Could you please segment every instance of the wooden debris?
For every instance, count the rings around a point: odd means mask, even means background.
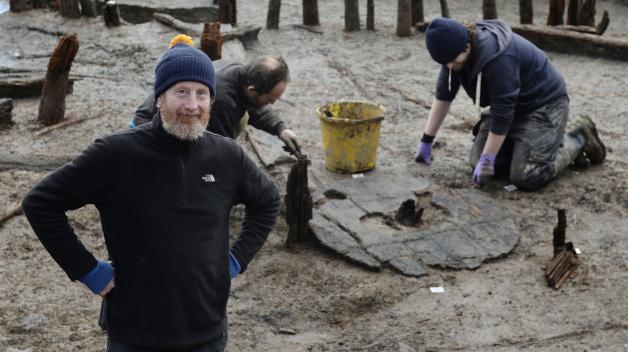
[[[447,0],[440,0],[441,9],[441,13],[442,17],[445,17],[450,18],[449,8],[448,7]]]
[[[60,12],[61,16],[71,18],[80,18],[80,13],[78,0],[60,0]]]
[[[577,268],[579,262],[573,248],[573,243],[565,243],[567,223],[565,209],[558,209],[558,225],[554,228],[553,237],[554,256],[552,261],[549,266],[545,269],[545,273],[548,284],[558,290],[564,283],[566,279],[575,277]]]
[[[52,55],[48,67],[44,83],[39,109],[38,121],[43,124],[49,126],[59,123],[63,118],[65,111],[65,98],[67,90],[69,75],[72,63],[79,48],[76,32],[62,37]]]
[[[532,0],[519,0],[520,18],[520,23],[523,24],[532,24],[533,22],[533,5]]]
[[[624,61],[628,61],[628,40],[581,33],[550,28],[544,28],[532,25],[522,25],[520,26],[512,26],[513,31],[527,39],[543,50],[600,57]]]
[[[498,19],[497,11],[496,6],[496,1],[494,0],[483,0],[483,19],[485,20]]]
[[[296,334],[296,330],[292,329],[282,328],[280,328],[278,332],[278,333],[283,334],[294,335]]]
[[[103,8],[103,17],[106,27],[116,26],[120,26],[121,22],[121,18],[119,8],[116,1],[107,1],[106,5]]]
[[[318,4],[318,0],[303,0],[303,24],[307,26],[320,26],[319,17]]]
[[[15,153],[0,151],[0,171],[17,169],[21,170],[42,171],[52,171],[71,161],[76,155],[18,155]]]
[[[190,24],[179,20],[170,15],[156,12],[153,14],[153,18],[159,22],[166,25],[171,27],[184,34],[191,36],[200,36],[202,33]]]
[[[547,26],[556,26],[564,24],[563,18],[564,12],[564,8],[565,0],[549,0],[549,12],[547,20]]]
[[[222,59],[222,45],[223,39],[221,35],[220,30],[221,23],[219,22],[213,23],[205,22],[203,32],[201,38],[200,50],[207,54],[212,61]]]
[[[345,31],[349,32],[354,31],[360,31],[360,22],[359,13],[358,0],[345,0]]]
[[[4,213],[0,214],[0,228],[4,223],[4,222],[14,216],[15,216],[19,215],[23,213],[23,210],[21,204],[21,199],[20,199],[6,211]]]
[[[13,104],[11,99],[0,99],[0,130],[7,128],[13,125],[12,116],[12,114]]]
[[[603,35],[603,34],[606,30],[607,29],[610,22],[609,14],[607,10],[605,10],[603,16],[602,20],[601,20],[596,29],[597,31],[597,35]]]
[[[425,208],[419,207],[417,211],[416,207],[416,203],[413,199],[409,199],[404,201],[400,207],[395,215],[395,221],[405,226],[410,227],[419,227],[424,209]]]
[[[313,204],[308,185],[308,174],[307,169],[309,162],[306,155],[301,154],[297,154],[297,162],[291,166],[291,170],[288,176],[287,185],[287,193],[285,197],[286,215],[286,221],[289,229],[286,241],[286,245],[290,246],[292,244],[304,242],[308,239],[309,221],[312,217],[312,208]]]
[[[27,11],[28,9],[26,0],[10,0],[9,3],[10,7],[10,11],[13,12],[19,13],[20,12]]]
[[[295,28],[303,29],[313,33],[319,34],[323,34],[323,32],[314,28],[304,25],[297,24],[293,24],[292,27]]]
[[[412,35],[412,23],[411,4],[411,0],[398,0],[398,14],[396,32],[397,37],[406,37]]]
[[[583,1],[578,10],[577,21],[578,25],[580,26],[584,25],[588,26],[595,27],[595,21],[594,17],[596,13],[596,0],[583,0]]]
[[[561,25],[557,26],[551,28],[562,30],[572,31],[597,35],[597,30],[595,27],[583,26],[582,26]]]
[[[46,6],[46,0],[33,0],[33,7],[34,9],[43,8]]]
[[[412,0],[412,5],[411,3],[412,11],[412,25],[416,25],[419,23],[423,23],[425,22],[424,17],[424,13],[423,0]]]
[[[28,73],[17,75],[4,75],[0,74],[0,98],[21,98],[32,97],[41,95],[44,84],[44,78],[43,74],[39,75],[35,75]],[[73,88],[73,84],[76,78],[69,77],[66,94],[72,94]]]
[[[236,0],[220,0],[219,5],[219,9],[218,22],[231,24],[233,27],[237,27],[237,11]]]
[[[38,131],[33,134],[34,137],[39,137],[43,135],[47,134],[55,130],[62,129],[69,126],[84,122],[85,121],[89,120],[90,119],[86,117],[84,118],[73,120],[69,120],[69,119],[55,125],[51,126],[49,126]]]
[[[270,0],[268,8],[267,19],[266,29],[279,29],[280,13],[281,0]]]
[[[98,15],[97,12],[97,4],[95,0],[80,0],[81,8],[82,15],[88,17],[95,17]]]
[[[367,30],[375,30],[374,19],[374,0],[367,0],[367,22],[366,26]]]
[[[569,0],[568,4],[567,17],[566,24],[568,25],[577,26],[578,24],[578,13],[579,7],[581,0]]]

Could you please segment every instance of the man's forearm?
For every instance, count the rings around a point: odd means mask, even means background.
[[[499,151],[505,139],[506,135],[500,135],[489,132],[488,138],[484,148],[483,150],[483,154],[495,156]]]
[[[451,106],[451,102],[439,100],[435,98],[433,101],[432,106],[424,132],[430,136],[435,136],[442,124]]]

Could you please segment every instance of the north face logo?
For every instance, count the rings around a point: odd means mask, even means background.
[[[208,174],[201,178],[206,182],[215,182],[215,179],[212,174]]]

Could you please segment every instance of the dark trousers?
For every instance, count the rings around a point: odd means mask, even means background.
[[[108,336],[107,344],[107,348],[106,352],[173,352],[173,350],[156,349],[139,347],[115,340]],[[179,352],[223,352],[227,344],[228,338],[228,334],[226,333],[219,338],[198,346],[182,350],[176,350]]]
[[[569,114],[569,99],[566,95],[552,101],[531,113],[523,116],[517,116],[510,127],[505,141],[497,155],[495,163],[495,175],[510,173],[510,179],[513,184],[521,188],[531,190],[538,188],[546,184],[571,163],[580,153],[583,147],[583,141],[564,132],[567,123]],[[470,156],[470,163],[474,168],[477,164],[488,137],[491,120],[490,112],[482,114],[482,120]]]

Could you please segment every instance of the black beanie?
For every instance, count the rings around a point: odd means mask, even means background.
[[[426,31],[426,45],[431,56],[436,62],[445,65],[455,60],[457,56],[463,52],[466,46],[468,39],[468,34],[466,29],[458,22],[449,18],[437,18],[431,21]]]

